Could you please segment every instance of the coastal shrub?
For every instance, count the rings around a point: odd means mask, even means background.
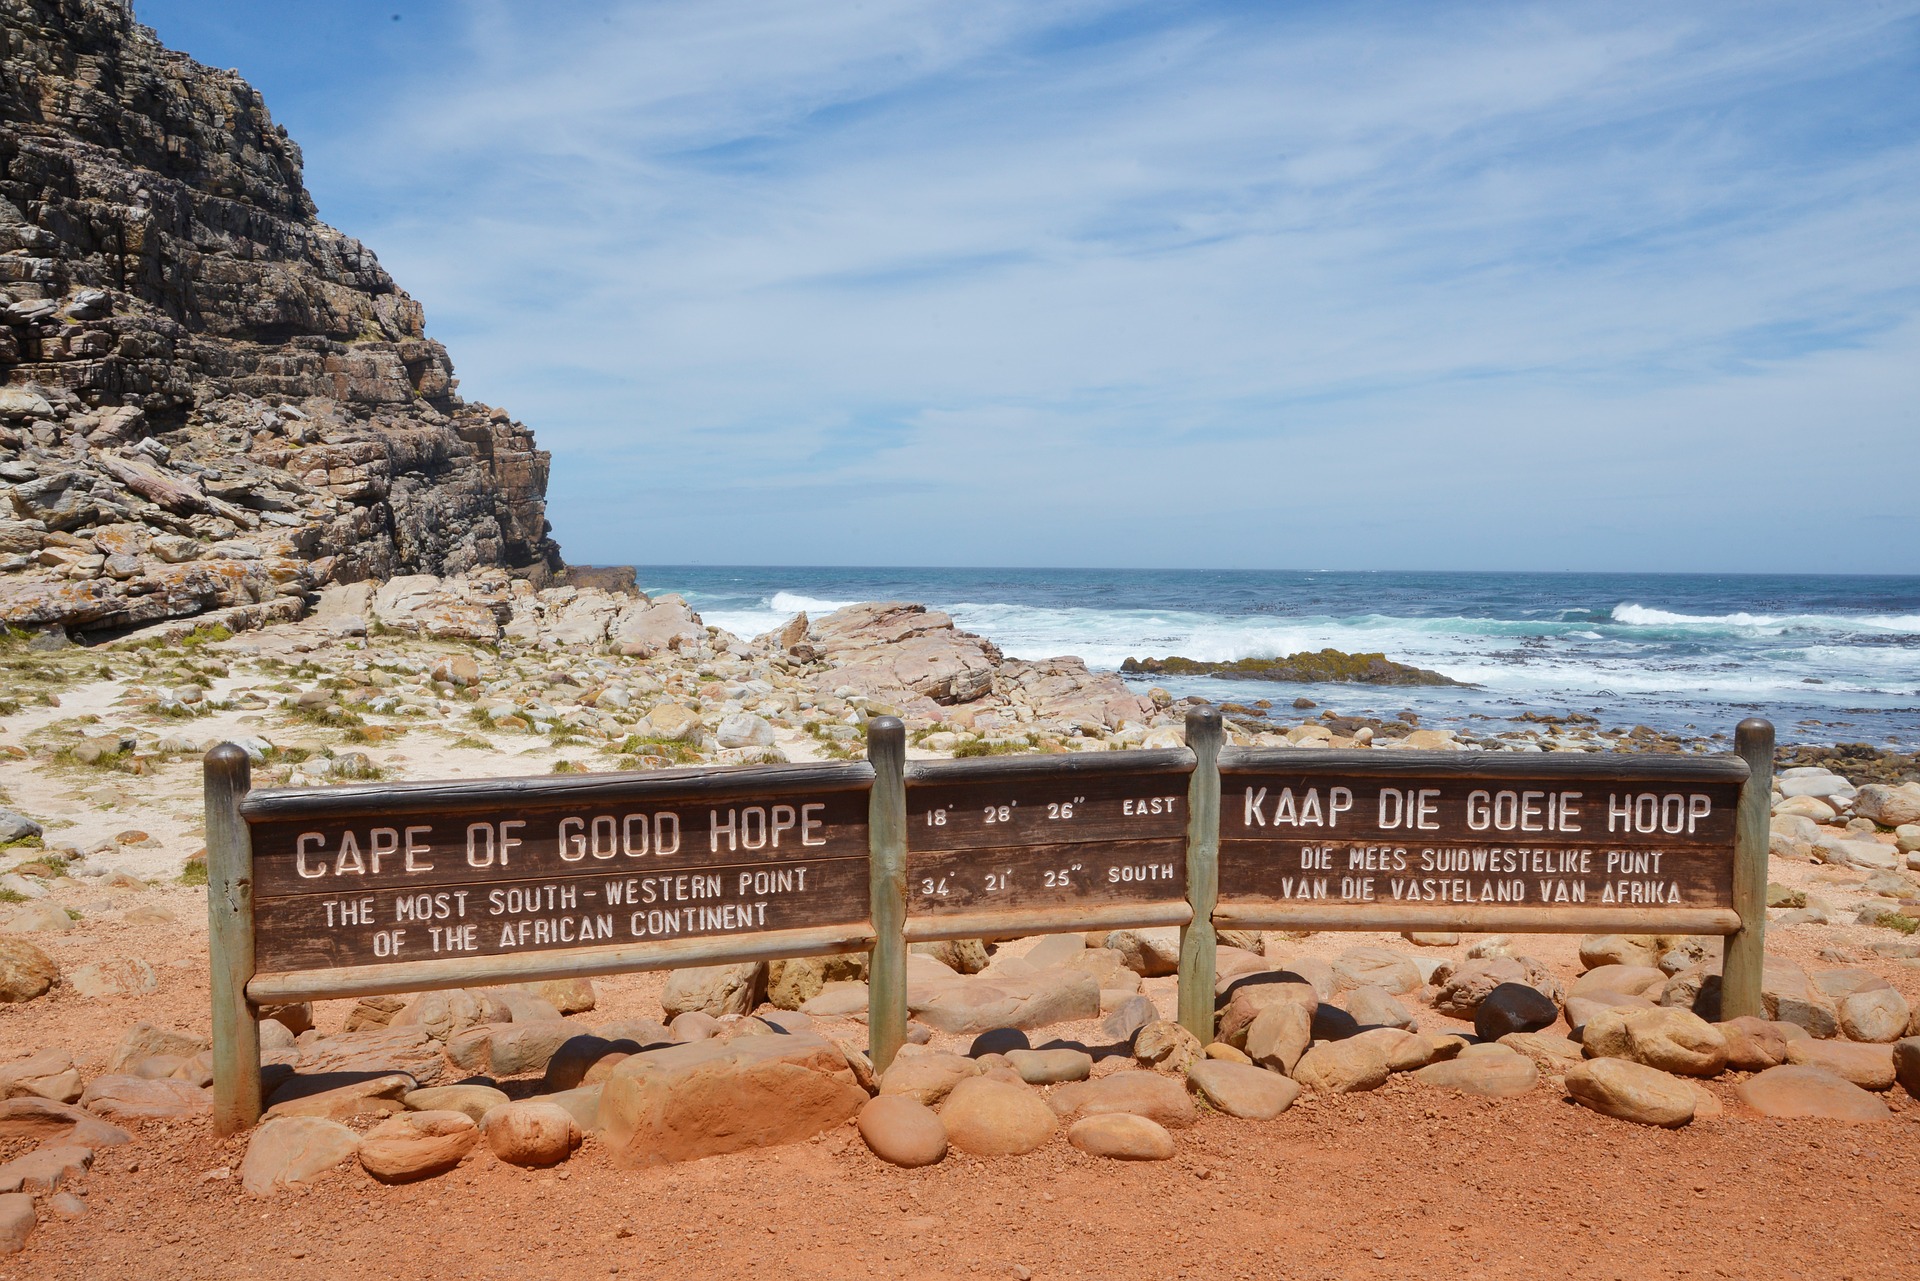
[[[191,861],[184,868],[178,879],[179,883],[186,886],[204,886],[208,884],[208,871],[205,861]]]
[[[1025,754],[1036,749],[1039,745],[1036,735],[1029,734],[1019,739],[990,740],[982,738],[972,738],[956,745],[953,752],[954,758],[985,757]]]
[[[1920,930],[1920,919],[1897,913],[1890,913],[1879,917],[1876,923],[1882,926],[1896,930],[1904,934],[1911,935]]]

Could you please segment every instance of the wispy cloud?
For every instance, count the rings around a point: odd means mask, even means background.
[[[374,245],[452,348],[468,394],[509,406],[557,453],[552,516],[568,554],[583,560],[1920,570],[1910,478],[1920,467],[1920,4],[1147,4],[674,2],[588,6],[462,5],[431,12],[453,44],[444,57],[353,80],[348,108],[300,132],[323,215]]]

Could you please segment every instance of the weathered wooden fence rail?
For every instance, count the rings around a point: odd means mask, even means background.
[[[1728,1016],[1759,1012],[1773,729],[1764,720],[1741,723],[1734,754],[1708,757],[1224,749],[1220,714],[1201,708],[1188,716],[1187,749],[907,763],[902,722],[885,716],[869,724],[867,761],[253,792],[245,752],[225,743],[205,757],[216,1128],[225,1134],[252,1124],[261,1113],[258,1007],[307,1000],[861,951],[870,952],[869,1051],[881,1070],[905,1040],[909,942],[1155,926],[1181,926],[1178,1019],[1204,1041],[1213,1035],[1216,928],[1692,933],[1725,935],[1723,1002]]]

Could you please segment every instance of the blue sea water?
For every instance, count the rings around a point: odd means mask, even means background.
[[[1472,683],[1472,688],[1333,686],[1155,678],[1176,694],[1248,702],[1264,696],[1284,705],[1302,694],[1344,714],[1419,713],[1429,726],[1529,711],[1592,714],[1608,727],[1641,724],[1708,735],[1753,714],[1770,718],[1788,742],[1861,741],[1920,748],[1920,576],[1682,575],[695,566],[640,568],[641,586],[650,593],[679,592],[711,623],[747,637],[775,628],[801,609],[816,617],[849,602],[911,600],[952,613],[959,626],[992,639],[1012,658],[1078,655],[1096,669],[1116,669],[1125,658],[1176,655],[1213,661],[1329,648],[1386,655]]]

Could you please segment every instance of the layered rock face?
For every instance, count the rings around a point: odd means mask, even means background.
[[[302,181],[300,150],[245,81],[164,48],[120,0],[0,0],[0,364],[0,622],[105,630],[226,607],[295,614],[303,594],[323,583],[500,568],[544,586],[562,566],[543,510],[549,458],[506,412],[459,399],[446,349],[424,334],[422,312],[360,243],[321,223]]]

